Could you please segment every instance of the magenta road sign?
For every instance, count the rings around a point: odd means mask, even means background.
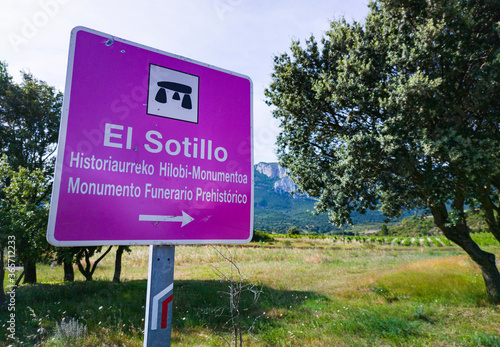
[[[86,28],[76,27],[71,34],[69,60],[56,169],[47,236],[50,243],[59,246],[151,244],[243,243],[251,240],[253,225],[252,91],[252,83],[248,77],[150,48]]]

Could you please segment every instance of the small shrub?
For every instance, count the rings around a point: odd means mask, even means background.
[[[84,340],[87,334],[87,326],[84,324],[79,322],[73,318],[68,322],[64,322],[64,318],[59,325],[56,321],[55,333],[53,339],[52,339],[54,343],[59,343],[64,346],[67,346],[73,344],[77,344]]]
[[[381,227],[380,234],[380,235],[385,236],[387,236],[389,232],[388,227],[386,223],[383,223]]]
[[[437,237],[435,237],[431,238],[431,239],[433,243],[436,247],[441,247],[443,246]]]
[[[254,242],[269,242],[274,241],[274,238],[270,235],[264,232],[258,230],[254,230],[254,233],[251,241]]]
[[[439,238],[446,246],[450,246],[452,245],[450,240],[449,240],[445,237],[441,238]]]

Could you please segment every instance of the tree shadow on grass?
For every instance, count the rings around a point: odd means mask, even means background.
[[[52,336],[56,323],[73,318],[86,325],[90,334],[97,333],[102,329],[114,329],[136,338],[141,338],[144,326],[147,280],[135,280],[118,283],[98,281],[51,284],[40,284],[17,287],[15,297],[16,311],[16,335],[18,342],[33,345]],[[216,280],[179,280],[174,282],[173,317],[173,330],[180,333],[198,328],[211,330],[222,335],[231,331],[229,306],[228,283]],[[279,316],[311,300],[328,299],[313,292],[280,290],[266,286],[256,288],[262,291],[258,301],[254,302],[253,292],[243,292],[241,305],[242,329],[246,330],[253,326],[257,330],[263,328],[263,323],[274,326],[279,325]],[[10,312],[5,308],[0,311],[0,322],[7,322]],[[0,336],[0,340],[6,341],[8,332],[4,329]]]
[[[215,280],[181,280],[175,282],[174,295],[174,302],[173,323],[174,329],[182,330],[202,327],[218,332],[230,332],[232,328],[229,298],[229,283]],[[254,301],[255,297],[253,292],[249,291],[242,292],[241,307],[241,321],[242,329],[246,331],[252,327],[257,330],[263,327],[263,323],[274,326],[279,325],[279,321],[282,315],[310,300],[328,300],[327,298],[312,292],[302,291],[280,290],[266,286],[258,286],[253,289],[261,291],[258,301]]]

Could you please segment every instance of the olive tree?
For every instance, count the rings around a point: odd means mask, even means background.
[[[483,214],[491,232],[500,242],[500,23],[500,0],[380,0],[369,3],[369,13],[363,22],[348,22],[344,19],[335,20],[319,42],[313,36],[302,45],[298,40],[292,43],[290,52],[275,57],[271,83],[266,91],[267,103],[273,106],[273,115],[281,121],[281,131],[277,141],[279,163],[288,168],[292,178],[302,191],[319,198],[316,207],[318,212],[329,211],[330,221],[339,226],[351,222],[350,214],[379,208],[387,217],[399,217],[403,212],[417,208],[427,209],[433,216],[436,224],[446,237],[461,247],[481,269],[489,297],[500,302],[500,277],[494,255],[481,249],[471,238],[465,215],[466,206]]]

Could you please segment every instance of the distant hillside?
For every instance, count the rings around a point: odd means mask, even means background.
[[[340,229],[335,227],[328,222],[328,217],[326,213],[314,215],[310,212],[314,210],[315,200],[304,195],[290,193],[296,190],[296,186],[288,176],[285,169],[281,167],[276,163],[259,163],[255,165],[254,177],[255,179],[255,229],[266,231],[286,232],[292,226],[311,232],[325,233],[339,231]],[[385,217],[376,211],[369,211],[363,215],[355,213],[352,216],[354,224],[375,224],[380,225],[384,222]]]
[[[425,235],[427,236],[441,234],[441,232],[434,223],[434,220],[432,216],[422,218],[420,217],[413,216],[411,217],[405,218],[395,224],[388,227],[387,234],[391,236],[408,236]],[[473,213],[470,211],[466,211],[466,217],[468,226],[472,233],[481,233],[488,232],[488,227],[481,214],[477,213]]]

